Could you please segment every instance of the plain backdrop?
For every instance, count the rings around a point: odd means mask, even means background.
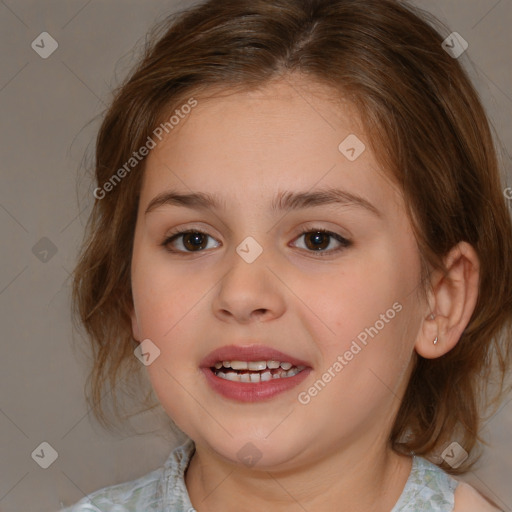
[[[90,206],[90,183],[81,166],[87,147],[90,154],[101,113],[109,100],[111,90],[125,77],[149,28],[166,14],[193,3],[156,0],[0,0],[0,174],[0,226],[2,238],[2,263],[0,267],[0,297],[2,353],[0,360],[0,511],[5,512],[49,512],[74,502],[96,489],[139,477],[162,464],[178,441],[161,411],[136,417],[132,423],[137,434],[110,433],[101,428],[86,407],[82,391],[89,370],[86,357],[73,348],[70,309],[70,278]],[[415,3],[433,13],[469,43],[469,49],[459,58],[469,71],[489,113],[503,149],[504,187],[511,185],[510,158],[512,151],[511,0],[424,1]],[[506,511],[512,510],[512,397],[508,397],[482,431],[489,443],[480,464],[464,478],[493,498]],[[56,51],[45,60],[30,45],[45,30],[59,43]],[[47,469],[41,468],[31,455],[46,441],[57,453],[56,461]]]

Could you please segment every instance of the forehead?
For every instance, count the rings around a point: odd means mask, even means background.
[[[371,150],[356,109],[351,103],[334,94],[333,90],[322,85],[284,79],[256,90],[209,96],[194,96],[198,105],[176,125],[151,152],[147,158],[141,200],[146,203],[165,188],[178,189],[183,192],[203,191],[224,196],[230,200],[262,201],[278,190],[309,190],[318,187],[342,187],[354,193],[366,196],[379,203],[395,202],[396,191],[390,185]]]

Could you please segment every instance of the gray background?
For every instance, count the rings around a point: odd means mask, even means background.
[[[146,30],[165,14],[192,2],[97,0],[28,1],[0,0],[1,65],[0,70],[0,226],[2,238],[2,264],[0,268],[0,307],[2,323],[2,356],[0,364],[0,511],[52,511],[72,503],[96,489],[138,477],[162,464],[177,441],[169,429],[163,412],[140,415],[131,422],[138,434],[103,431],[88,411],[83,398],[83,387],[88,369],[86,356],[73,346],[70,313],[70,276],[90,205],[90,183],[81,166],[86,149],[92,150],[100,114],[110,98],[110,91],[126,73],[136,58],[135,45],[144,41]],[[488,110],[503,147],[504,186],[511,186],[510,155],[512,151],[511,0],[416,1],[469,41],[469,49],[460,59],[469,71]],[[491,445],[485,449],[481,465],[464,478],[493,498],[504,510],[512,511],[512,403],[509,396],[482,432]],[[31,43],[42,31],[50,32],[60,46],[48,59],[42,59],[31,47]],[[47,469],[39,468],[30,455],[45,440],[58,452],[58,459]],[[42,262],[32,250],[43,236],[49,239],[58,251]]]

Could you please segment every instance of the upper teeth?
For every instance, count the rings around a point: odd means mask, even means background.
[[[231,368],[235,370],[242,370],[261,371],[267,369],[276,369],[280,367],[284,370],[289,370],[293,365],[289,362],[281,362],[273,360],[263,361],[239,361],[236,360],[232,361],[222,361],[217,362],[214,366],[217,370],[223,367],[227,368]]]

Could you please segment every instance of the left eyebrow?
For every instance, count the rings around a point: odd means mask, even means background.
[[[278,193],[271,206],[273,211],[288,211],[311,207],[335,204],[345,206],[357,206],[365,209],[380,218],[382,214],[376,207],[367,200],[360,196],[341,189],[330,188],[305,192],[282,192]]]
[[[376,207],[367,200],[360,196],[340,189],[329,188],[319,190],[303,192],[278,192],[272,202],[270,207],[273,212],[277,212],[288,211],[333,204],[345,206],[357,206],[362,208],[381,218],[382,214]],[[224,203],[218,195],[198,192],[185,194],[180,193],[170,190],[159,194],[151,200],[145,212],[146,214],[163,205],[172,205],[181,206],[193,209],[220,209],[225,208]]]

